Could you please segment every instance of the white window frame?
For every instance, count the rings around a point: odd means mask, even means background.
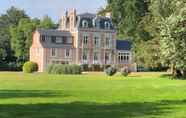
[[[57,48],[51,48],[51,57],[57,57]],[[54,52],[54,56],[53,54]]]
[[[93,55],[93,63],[95,64],[99,64],[100,59],[100,55],[99,52],[94,52]],[[97,55],[97,59],[95,61],[95,53]]]
[[[89,25],[87,20],[83,20],[82,23],[82,27],[84,28],[88,28],[88,24]]]
[[[61,37],[56,37],[55,43],[58,43],[56,44],[61,43],[59,44],[63,43],[63,38]]]
[[[131,58],[130,54],[131,56],[130,52],[119,52],[118,55],[118,59],[119,63],[129,63],[130,61],[130,56]]]
[[[105,47],[108,48],[112,48],[112,35],[110,34],[106,34],[105,43]]]
[[[70,58],[71,54],[71,50],[70,49],[66,49],[65,50],[65,58]],[[68,50],[68,56],[67,54],[67,50]]]
[[[83,46],[85,46],[83,45],[88,46],[88,42],[89,38],[88,35],[84,35],[83,38],[83,42],[82,40]],[[86,42],[86,43],[85,44],[85,42]]]
[[[100,47],[100,38],[98,36],[94,36],[94,47]],[[97,43],[96,44],[96,42],[97,42]]]
[[[107,20],[104,25],[105,25],[105,29],[110,29],[110,24]]]
[[[110,52],[105,52],[105,62],[106,62],[106,64],[111,64],[111,58],[112,58],[112,54]],[[108,59],[106,59],[106,54],[108,56]],[[108,55],[107,54],[108,54]]]
[[[83,50],[82,58],[83,64],[88,64],[88,51],[87,50]],[[84,58],[85,56],[86,58],[87,59]]]

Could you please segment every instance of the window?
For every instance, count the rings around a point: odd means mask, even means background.
[[[42,42],[45,42],[46,38],[45,34],[44,36],[43,34],[41,37]]]
[[[125,53],[121,52],[120,52],[118,56],[118,60],[120,63],[124,63],[129,62],[130,57],[130,53],[124,52]]]
[[[105,53],[105,61],[109,61],[109,53]]]
[[[70,49],[66,49],[65,52],[65,56],[68,57],[70,56]]]
[[[95,47],[99,47],[99,38],[98,37],[94,37],[94,45]]]
[[[83,63],[85,63],[85,64],[89,62],[87,62],[88,60],[88,53],[85,49],[83,52]]]
[[[56,37],[54,36],[51,37],[51,42],[54,43],[56,43]]]
[[[111,48],[111,39],[108,37],[106,37],[106,48]]]
[[[105,22],[105,29],[110,29],[110,24],[107,20],[107,22]]]
[[[83,20],[82,23],[82,27],[84,28],[88,28],[88,21],[87,20]]]
[[[94,63],[98,63],[99,57],[99,53],[98,52],[94,52]]]
[[[111,53],[110,52],[106,52],[105,55],[105,64],[111,64]]]
[[[88,43],[88,36],[84,36],[83,41],[83,45],[87,45]]]
[[[57,55],[57,49],[56,48],[52,48],[51,51],[51,56],[54,57]]]
[[[63,43],[62,37],[56,37],[55,43]]]

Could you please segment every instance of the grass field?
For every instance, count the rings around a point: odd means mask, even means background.
[[[126,78],[123,77],[118,74],[112,77],[108,77],[102,73],[93,73],[71,76],[73,75],[64,75],[62,76],[58,75],[36,74],[28,74],[8,72],[0,72],[0,118],[186,118],[186,81],[182,80],[173,80],[169,79],[162,74],[164,73],[139,73],[133,74]]]

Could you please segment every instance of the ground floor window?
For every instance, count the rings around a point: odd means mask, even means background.
[[[57,49],[56,48],[52,48],[51,51],[51,56],[53,57],[57,56]]]
[[[130,53],[126,52],[119,52],[118,57],[119,64],[120,63],[125,63],[129,62],[130,57]]]
[[[105,64],[110,64],[111,62],[111,53],[107,52],[105,54]]]
[[[99,58],[99,53],[98,52],[94,52],[94,56],[93,61],[94,59],[94,64],[98,64]]]
[[[83,56],[82,54],[83,63],[87,64],[88,62],[88,51],[87,50],[83,50]]]
[[[70,49],[66,49],[65,52],[65,56],[66,58],[70,57]]]

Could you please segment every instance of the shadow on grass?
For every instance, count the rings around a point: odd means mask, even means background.
[[[62,91],[46,90],[0,90],[0,99],[15,98],[19,98],[34,97],[48,97],[63,96],[67,96],[62,94],[63,93]]]
[[[150,102],[140,103],[136,102],[134,103],[125,103],[105,104],[86,102],[79,102],[67,103],[59,104],[55,103],[51,104],[28,104],[24,105],[14,104],[1,104],[0,107],[0,118],[129,118],[138,117],[142,118],[147,117],[147,118],[151,117],[155,118],[155,117],[159,118],[159,116],[167,116],[165,115],[174,111],[174,107],[171,105],[186,105],[186,101],[184,100],[182,101],[170,101]]]
[[[168,78],[174,80],[186,80],[186,77],[175,77],[171,74],[164,74],[160,76],[160,77],[164,78]]]

